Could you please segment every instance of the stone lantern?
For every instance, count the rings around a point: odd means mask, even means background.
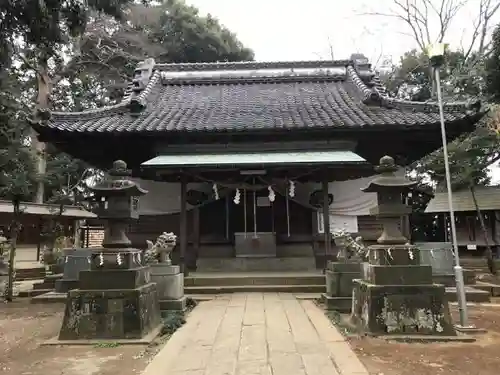
[[[100,219],[107,220],[108,224],[103,241],[103,247],[109,249],[130,247],[131,243],[126,234],[127,226],[130,220],[139,218],[138,210],[139,208],[139,197],[148,193],[134,182],[127,178],[131,174],[124,161],[116,161],[109,173],[109,177],[95,187],[91,189],[98,203],[96,213]]]
[[[373,179],[366,188],[362,189],[363,192],[372,192],[377,194],[378,205],[372,209],[370,213],[377,216],[383,227],[383,231],[377,242],[380,244],[404,244],[408,241],[401,232],[400,228],[401,218],[411,213],[411,208],[406,205],[402,202],[403,194],[413,189],[417,184],[417,182],[411,181],[403,177],[395,175],[398,168],[395,164],[394,159],[388,156],[385,156],[380,159],[380,165],[374,169],[381,174]]]
[[[130,221],[138,218],[139,197],[148,193],[128,178],[130,174],[124,161],[116,161],[105,180],[92,189],[99,203],[98,218],[106,220],[105,233],[102,248],[94,248],[89,259],[91,269],[81,271],[79,275],[78,289],[70,290],[67,297],[65,314],[59,340],[91,339],[133,339],[140,340],[157,329],[160,323],[160,314],[155,282],[151,282],[150,269],[144,262],[142,251],[131,247],[131,243],[126,234],[127,227]]]
[[[418,248],[407,243],[408,241],[401,232],[399,227],[402,218],[410,213],[411,209],[402,203],[402,195],[417,184],[395,174],[398,169],[393,158],[384,155],[376,169],[379,173],[363,191],[377,193],[378,205],[370,212],[376,216],[384,228],[376,244],[368,247],[368,261],[362,264],[362,279],[353,280],[353,289],[351,319],[360,331],[374,335],[396,335],[400,334],[425,335],[455,335],[443,285],[433,284],[432,267],[428,265],[421,265]]]

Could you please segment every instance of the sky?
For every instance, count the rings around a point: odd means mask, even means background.
[[[250,1],[238,0],[186,0],[186,3],[196,6],[203,15],[209,13],[217,18],[227,27],[236,34],[243,43],[254,50],[258,61],[331,59],[330,44],[335,59],[345,59],[355,52],[362,52],[373,62],[378,61],[380,56],[386,56],[395,59],[417,46],[408,34],[410,30],[403,22],[391,17],[368,15],[366,13],[391,13],[394,9],[394,0],[379,0],[375,1],[359,0],[254,0]],[[482,0],[468,0],[466,7],[462,8],[453,21],[445,41],[453,47],[466,46],[470,43],[472,31],[470,27],[477,15],[478,4]],[[438,18],[431,17],[431,35],[437,35]],[[432,0],[438,5],[442,0]],[[421,0],[411,0],[418,4]],[[447,0],[457,2],[463,0]],[[464,31],[464,25],[469,26]]]
[[[202,14],[211,14],[234,33],[245,46],[254,49],[256,61],[286,61],[332,59],[348,59],[352,53],[362,53],[376,66],[383,66],[386,61],[396,62],[403,53],[417,47],[416,43],[410,35],[411,31],[407,25],[395,17],[379,16],[372,13],[392,14],[396,10],[393,0],[379,0],[375,1],[359,0],[250,0],[185,0],[188,4],[196,6]],[[463,8],[454,17],[444,40],[453,49],[463,48],[467,50],[472,41],[473,25],[477,20],[479,5],[482,0],[468,0]],[[435,15],[430,17],[430,33],[434,40],[438,34],[438,19]],[[500,183],[500,168],[492,168],[492,175],[495,183]],[[491,24],[492,28],[500,21],[500,10],[492,19]],[[422,3],[422,0],[409,0],[416,4]],[[441,4],[441,0],[432,0],[435,5]],[[457,2],[462,0],[447,0]]]

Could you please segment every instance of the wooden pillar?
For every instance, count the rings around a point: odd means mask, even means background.
[[[193,249],[192,247],[193,255],[192,253],[193,261],[192,265],[196,271],[197,267],[197,261],[199,256],[200,238],[200,207],[196,207],[192,209],[193,215],[193,230],[194,234],[193,243]]]
[[[447,214],[445,213],[443,213],[444,232],[444,242],[448,242],[449,240],[448,229],[447,225],[448,221],[447,218]]]
[[[89,248],[90,240],[90,227],[87,223],[85,231],[85,238],[86,244],[84,246],[85,248]]]
[[[225,199],[225,237],[228,242],[230,239],[230,216],[229,212],[230,202],[230,198],[229,194],[226,194]]]
[[[322,181],[323,201],[323,210],[324,242],[325,262],[324,269],[326,269],[327,257],[330,253],[331,244],[330,221],[329,208],[328,183],[329,183],[328,179],[325,174]]]
[[[198,248],[200,244],[200,208],[198,207],[194,207],[193,210],[193,231],[194,235],[193,238],[193,242],[196,248]]]
[[[80,248],[81,246],[81,238],[80,234],[81,220],[78,219],[73,221],[74,223],[73,233],[74,241],[74,247],[76,248]]]
[[[43,228],[43,218],[41,215],[38,220],[37,226],[38,234],[37,249],[37,253],[36,260],[40,262],[41,252],[42,232]]]
[[[188,271],[186,265],[185,266],[186,261],[187,247],[188,243],[187,236],[187,184],[186,177],[183,173],[181,176],[181,188],[180,221],[180,261],[179,263],[181,271],[186,276],[188,275]]]

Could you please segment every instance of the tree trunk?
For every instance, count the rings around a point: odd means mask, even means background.
[[[17,244],[17,240],[19,229],[20,202],[21,201],[15,199],[12,203],[13,203],[14,213],[13,212],[14,217],[11,224],[11,228],[10,233],[11,237],[10,242],[10,252],[9,256],[8,277],[7,284],[4,297],[5,301],[10,302],[13,300],[13,295],[15,272],[15,259]]]
[[[483,215],[478,205],[477,198],[475,193],[475,189],[473,185],[470,185],[470,189],[473,201],[481,227],[483,234],[486,246],[486,255],[488,267],[491,274],[495,275],[497,274],[496,265],[493,257],[493,253],[488,240],[488,234]]]
[[[46,110],[50,108],[51,81],[48,70],[48,63],[47,58],[43,57],[39,59],[37,77],[37,97],[36,110]],[[40,178],[39,182],[37,184],[36,193],[34,199],[34,203],[43,203],[45,194],[44,183],[43,177],[45,176],[46,170],[46,156],[45,152],[46,148],[44,143],[38,140],[36,132],[32,131],[32,148],[36,162],[36,171]]]

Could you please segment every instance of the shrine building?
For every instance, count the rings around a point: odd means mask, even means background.
[[[129,235],[135,246],[146,247],[145,239],[154,240],[160,233],[172,231],[178,235],[178,254],[181,262],[189,269],[216,271],[225,267],[247,269],[258,259],[295,270],[321,268],[334,251],[330,231],[324,231],[325,224],[333,231],[341,229],[362,235],[367,242],[378,238],[379,230],[368,210],[377,204],[375,195],[361,191],[368,183],[380,158],[385,155],[392,156],[400,166],[404,166],[439,148],[441,144],[439,106],[434,102],[415,102],[390,98],[365,57],[358,54],[342,61],[157,64],[150,58],[138,66],[126,96],[117,104],[76,113],[54,112],[31,123],[42,141],[52,143],[61,150],[104,170],[109,169],[114,160],[124,160],[141,186],[150,192],[140,200],[140,220],[130,225]],[[473,129],[484,113],[479,101],[445,103],[444,108],[447,133],[450,140]]]

